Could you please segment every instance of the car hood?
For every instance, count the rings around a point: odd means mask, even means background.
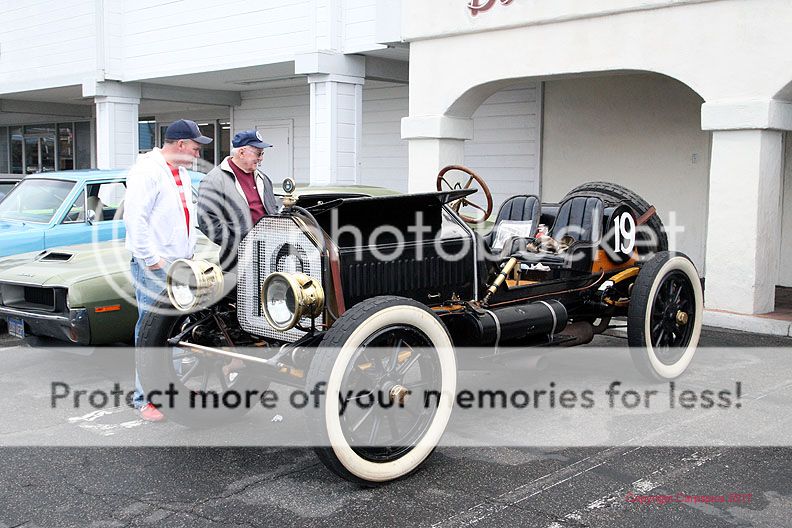
[[[3,238],[7,236],[21,234],[29,233],[33,231],[41,231],[45,226],[41,224],[31,224],[12,222],[0,220],[0,238]]]
[[[125,248],[123,239],[103,242],[59,247],[52,249],[16,255],[0,259],[0,282],[15,282],[33,285],[68,287],[77,283],[103,276],[130,272],[131,253]],[[198,238],[195,259],[217,260],[218,247],[203,236]]]
[[[372,196],[390,195],[403,194],[396,191],[382,187],[377,186],[357,185],[348,185],[344,186],[308,186],[298,188],[295,192],[297,196],[304,194],[308,195],[317,193],[321,194],[330,192],[345,193],[355,193],[366,194]]]

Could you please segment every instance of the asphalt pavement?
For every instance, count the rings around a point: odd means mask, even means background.
[[[792,526],[792,447],[741,448],[720,446],[660,447],[606,445],[594,447],[439,447],[417,473],[405,479],[376,488],[361,488],[337,478],[323,467],[311,449],[282,447],[209,448],[99,447],[0,447],[0,528],[45,526],[70,527],[367,526],[532,526],[552,528],[591,526],[768,526]],[[45,368],[95,382],[131,378],[133,360],[129,354],[115,353],[87,356],[30,348],[5,336],[0,339],[0,391],[24,395],[35,389],[30,382]],[[97,426],[91,434],[116,434],[119,424],[139,434],[177,430],[178,424],[141,424],[132,410],[124,410],[112,417],[75,413],[56,427]],[[789,347],[792,340],[708,329],[704,332],[701,346]],[[22,425],[9,418],[0,429],[0,446],[4,435],[45,434],[54,427],[33,417]],[[624,339],[601,336],[592,346],[624,346]],[[746,383],[757,383],[768,371],[744,372]],[[111,417],[113,428],[99,426]]]

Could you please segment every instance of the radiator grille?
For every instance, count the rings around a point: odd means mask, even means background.
[[[63,309],[65,305],[65,291],[57,292],[55,288],[48,288],[5,283],[0,283],[0,304],[4,306],[19,308],[27,308],[35,310],[54,311],[58,308]]]
[[[263,314],[260,300],[261,286],[268,275],[273,272],[301,272],[318,280],[323,284],[321,257],[320,251],[291,217],[264,217],[250,232],[240,244],[239,253],[239,274],[237,294],[239,323],[244,330],[254,335],[292,342],[303,336],[305,332],[295,328],[285,332],[275,330],[267,322]],[[310,318],[303,318],[300,323],[303,327],[310,327]],[[316,320],[317,326],[323,323],[321,314]]]
[[[26,303],[38,305],[49,308],[54,308],[55,304],[54,290],[50,288],[24,287],[24,298]]]

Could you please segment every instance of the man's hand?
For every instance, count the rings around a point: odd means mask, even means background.
[[[156,270],[164,268],[167,264],[165,260],[161,258],[158,263],[148,266],[147,265],[147,269],[152,270]]]

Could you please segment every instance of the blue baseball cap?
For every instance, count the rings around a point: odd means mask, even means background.
[[[195,122],[190,120],[182,119],[171,123],[166,130],[165,135],[165,140],[192,140],[200,144],[208,144],[212,142],[212,138],[203,136],[200,130]]]
[[[232,140],[232,145],[234,148],[238,148],[246,146],[252,146],[261,149],[272,147],[271,144],[264,142],[260,132],[253,130],[248,130],[236,133]]]

